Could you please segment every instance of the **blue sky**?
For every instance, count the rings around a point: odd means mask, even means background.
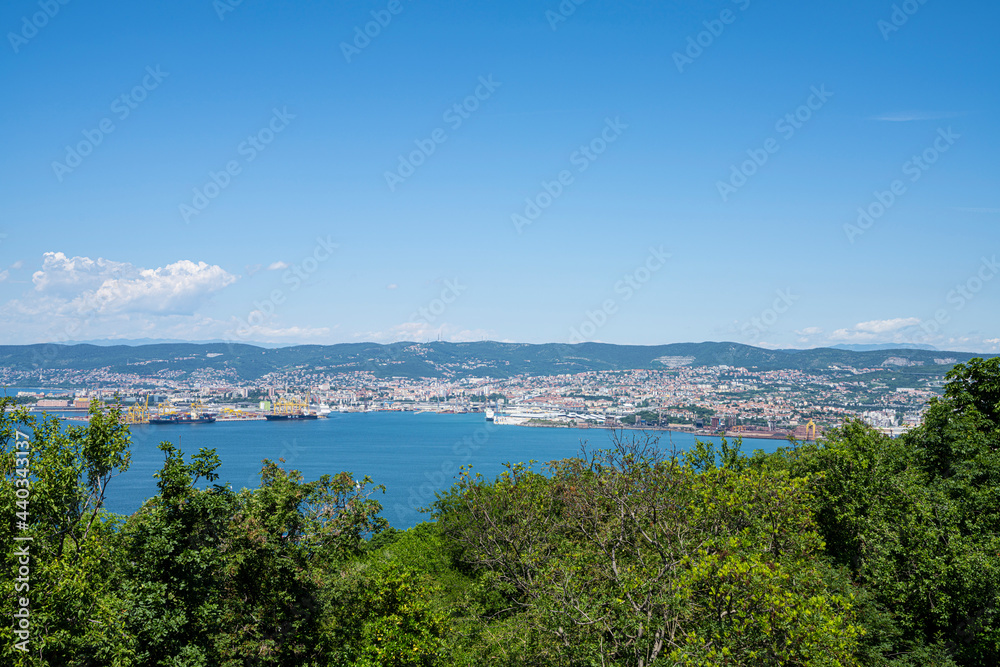
[[[849,1],[836,3],[692,2],[388,2],[181,1],[158,5],[14,0],[0,9],[3,148],[0,161],[0,343],[123,338],[222,339],[285,344],[407,340],[601,341],[636,345],[721,339],[772,347],[809,347],[841,343],[927,343],[946,349],[1000,352],[1000,242],[1000,201],[995,160],[1000,148],[996,3]]]

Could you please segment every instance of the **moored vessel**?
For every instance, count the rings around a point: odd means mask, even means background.
[[[318,419],[318,415],[314,413],[284,413],[282,414],[273,413],[264,415],[267,421],[305,420],[314,420]]]
[[[180,414],[167,414],[149,418],[148,424],[161,425],[190,424],[202,424],[213,423],[218,420],[214,415],[206,413],[199,414],[184,413]]]

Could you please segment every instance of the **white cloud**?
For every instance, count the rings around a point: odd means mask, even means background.
[[[217,265],[183,260],[157,268],[145,269],[126,262],[118,262],[101,258],[69,257],[60,251],[43,254],[41,268],[32,275],[32,287],[18,298],[0,305],[0,336],[12,342],[16,339],[32,342],[43,340],[59,342],[91,338],[118,337],[162,337],[193,338],[223,331],[226,325],[195,312],[216,292],[235,282],[237,278]]]
[[[242,340],[249,342],[297,342],[320,339],[328,336],[332,330],[328,327],[278,327],[265,324],[254,326],[248,326],[244,323],[240,323],[235,332],[230,331],[227,336],[235,341]]]
[[[235,282],[236,278],[217,265],[183,260],[160,268],[140,270],[138,276],[126,278],[112,278],[105,280],[99,288],[82,293],[71,302],[71,306],[79,312],[95,309],[99,313],[132,312],[174,314],[192,314],[206,296]]]
[[[6,270],[2,270],[4,271],[0,271],[0,282],[4,282],[8,277],[10,273]]]
[[[354,334],[355,338],[365,341],[378,342],[411,341],[419,341],[437,338],[439,328],[422,321],[399,324],[386,331],[372,331]]]
[[[858,330],[873,333],[885,333],[895,331],[905,327],[918,325],[921,321],[919,318],[912,317],[908,318],[897,318],[882,320],[873,320],[859,323],[854,327]]]
[[[814,327],[807,327],[803,329],[799,330],[795,330],[794,333],[800,336],[809,336],[821,334],[824,330],[822,328],[813,326]]]
[[[931,342],[940,350],[978,353],[987,352],[1000,351],[1000,338],[983,338],[983,336],[974,332],[968,333],[970,334],[945,337],[941,336]]]
[[[387,285],[387,289],[392,290],[394,290],[398,288],[398,285],[394,283]]]
[[[440,339],[449,342],[472,342],[487,339],[493,340],[493,333],[483,329],[462,329],[446,323],[439,325],[432,325],[424,321],[416,321],[399,324],[386,331],[372,331],[354,334],[354,338],[364,341],[376,342],[421,341]]]
[[[897,343],[908,342],[907,329],[919,325],[921,321],[919,318],[910,317],[908,318],[895,318],[880,320],[874,320],[858,323],[853,327],[837,329],[830,334],[830,339],[835,341],[864,343],[869,342],[882,342]]]
[[[863,332],[844,328],[833,331],[830,336],[831,340],[852,342],[869,342],[877,340],[879,338],[875,333]]]
[[[31,276],[36,291],[63,295],[74,294],[86,289],[99,287],[106,280],[135,274],[137,270],[131,264],[111,261],[103,258],[93,259],[79,256],[69,257],[61,252],[45,252],[43,256],[42,268]]]
[[[282,270],[288,268],[288,264],[282,261],[275,261],[267,267],[269,271]]]

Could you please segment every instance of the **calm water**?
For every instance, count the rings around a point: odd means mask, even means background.
[[[435,492],[449,487],[460,465],[472,464],[475,470],[493,479],[506,461],[546,461],[578,455],[583,440],[592,448],[605,447],[610,443],[608,430],[496,426],[486,422],[481,414],[449,415],[378,412],[334,414],[331,418],[300,422],[220,422],[206,425],[134,426],[131,469],[109,483],[107,507],[113,512],[130,513],[138,509],[145,499],[158,493],[153,475],[162,466],[163,454],[156,445],[165,439],[181,447],[187,458],[201,448],[215,448],[222,462],[219,483],[230,483],[234,489],[258,486],[261,459],[285,458],[285,468],[300,470],[307,481],[317,479],[320,475],[348,471],[359,477],[367,474],[378,484],[387,485],[386,493],[374,495],[384,506],[383,514],[395,528],[407,528],[428,518],[416,510],[433,502]],[[782,440],[744,440],[744,452],[760,448],[769,452],[786,443]],[[674,433],[668,435],[680,450],[693,444],[693,435]],[[660,443],[669,446],[665,432]]]

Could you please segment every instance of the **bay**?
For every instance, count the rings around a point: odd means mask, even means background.
[[[262,459],[284,460],[280,467],[301,471],[306,482],[347,470],[359,478],[365,474],[387,489],[372,496],[383,504],[383,516],[395,527],[403,530],[429,518],[418,510],[434,501],[436,492],[450,487],[461,465],[469,465],[491,480],[503,470],[503,462],[549,461],[579,455],[583,443],[590,449],[610,447],[610,430],[504,426],[487,423],[482,414],[450,415],[402,412],[375,412],[367,413],[333,413],[328,420],[274,422],[252,421],[196,425],[132,426],[132,466],[108,485],[106,508],[127,515],[137,510],[145,500],[157,494],[155,474],[161,467],[165,456],[156,446],[163,440],[179,446],[187,459],[201,448],[215,448],[222,463],[218,483],[231,485],[233,489],[258,487]],[[660,447],[682,451],[692,446],[696,437],[685,432],[652,432],[660,437]],[[743,450],[748,453],[757,448],[772,453],[786,441],[744,439]],[[702,440],[720,441],[716,438],[697,436]],[[625,431],[627,437],[638,431]]]

